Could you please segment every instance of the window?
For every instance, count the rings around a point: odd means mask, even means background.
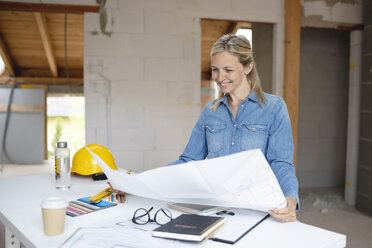
[[[68,142],[68,146],[72,158],[76,151],[82,148],[85,144],[85,100],[84,96],[57,95],[55,96],[48,96],[47,101],[48,141],[48,156],[54,156],[56,145],[58,141],[64,141]]]
[[[3,60],[1,56],[0,57],[0,75],[4,72],[5,68],[5,65]]]
[[[247,38],[251,45],[251,49],[253,50],[252,35],[252,29],[248,28],[239,28],[236,33],[236,35],[242,35],[246,37]]]

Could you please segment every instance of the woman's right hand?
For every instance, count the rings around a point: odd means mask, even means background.
[[[120,195],[125,195],[125,192],[124,192],[114,189],[110,183],[111,182],[107,182],[111,188],[112,192]]]

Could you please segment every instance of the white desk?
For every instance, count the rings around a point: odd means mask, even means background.
[[[92,226],[99,221],[118,216],[127,215],[129,219],[135,210],[140,207],[148,208],[152,206],[157,207],[165,207],[165,202],[157,201],[131,196],[128,197],[128,203],[120,205],[99,211],[76,217],[70,217],[66,216],[65,231],[62,235],[52,237],[44,236],[43,231],[40,203],[45,197],[52,196],[62,196],[67,200],[71,200],[95,194],[107,187],[107,181],[95,182],[88,178],[72,178],[72,186],[70,190],[66,191],[59,191],[54,188],[54,175],[39,175],[33,176],[4,179],[0,179],[0,221],[6,226],[7,232],[7,238],[6,243],[7,247],[15,247],[18,240],[27,247],[36,247],[40,248],[45,247],[58,247],[80,227],[87,227]],[[310,248],[320,247],[329,248],[333,247],[337,248],[346,246],[346,236],[341,234],[322,229],[299,222],[289,223],[279,223],[270,217],[252,231],[232,247],[263,247]],[[233,246],[208,240],[198,244],[190,244],[190,246],[215,247],[231,247]],[[10,237],[13,233],[15,238]]]

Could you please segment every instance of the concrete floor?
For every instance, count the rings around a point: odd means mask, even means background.
[[[343,200],[344,190],[342,186],[338,188],[304,188],[300,189],[300,194],[301,208],[298,214],[298,218],[301,222],[312,225],[332,231],[347,235],[347,247],[354,248],[372,248],[372,217],[358,211],[353,207],[347,205]]]
[[[347,247],[354,248],[367,248],[372,247],[372,217],[369,216],[358,211],[354,208],[346,205],[343,199],[343,187],[337,188],[304,188],[300,189],[300,194],[301,208],[298,214],[298,218],[301,222],[312,225],[332,231],[347,235]],[[53,161],[45,161],[45,163],[41,165],[6,165],[0,175],[0,179],[3,178],[41,174],[52,173],[54,169]],[[4,248],[4,227],[0,222],[0,248]]]

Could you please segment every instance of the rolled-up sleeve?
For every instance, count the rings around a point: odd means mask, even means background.
[[[285,102],[282,98],[278,98],[275,108],[273,108],[273,122],[269,130],[268,145],[266,155],[266,157],[280,185],[285,196],[291,196],[295,197],[298,203],[297,209],[298,211],[300,205],[298,191],[298,181],[295,172],[295,167],[293,163],[293,157],[294,149],[292,132],[290,120]]]

